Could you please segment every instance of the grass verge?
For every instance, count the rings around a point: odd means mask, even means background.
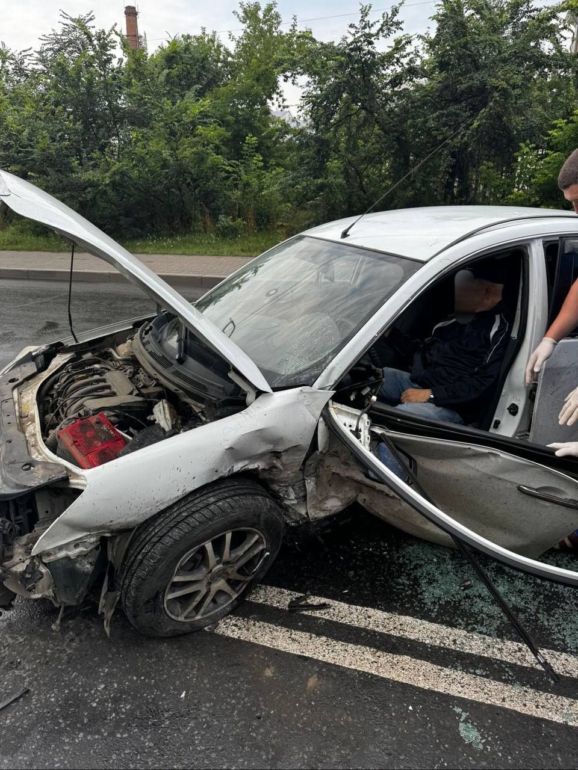
[[[155,236],[146,238],[125,240],[119,239],[120,243],[132,253],[157,254],[174,254],[208,256],[256,256],[285,238],[282,234],[275,232],[241,236],[235,240],[219,238],[214,235],[169,236],[165,237]],[[69,247],[66,242],[54,234],[29,231],[18,222],[0,229],[0,250],[37,251],[45,251],[49,252],[68,251]]]

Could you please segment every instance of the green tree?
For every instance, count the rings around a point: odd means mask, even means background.
[[[116,29],[98,29],[93,13],[73,18],[63,13],[59,28],[42,37],[38,51],[14,52],[0,45],[0,166],[46,188],[111,233],[123,236],[214,230],[229,236],[271,228],[290,234],[316,223],[362,211],[457,131],[457,135],[382,203],[385,208],[431,204],[517,201],[559,206],[556,177],[561,160],[578,144],[578,119],[575,114],[578,58],[569,51],[568,24],[578,8],[578,0],[538,8],[529,0],[439,0],[435,13],[436,31],[421,37],[404,34],[397,6],[372,22],[369,6],[361,6],[359,19],[338,42],[319,41],[311,32],[284,26],[275,3],[244,2],[236,13],[242,31],[223,44],[216,33],[181,34],[153,52],[131,50]],[[290,125],[275,115],[275,108],[284,106],[282,82],[304,82],[301,126]]]
[[[522,142],[537,141],[554,117],[568,117],[575,105],[578,59],[570,52],[567,40],[567,13],[571,4],[563,3],[543,8],[534,6],[531,0],[442,0],[434,17],[437,26],[434,35],[424,37],[424,80],[419,90],[425,129],[438,139],[463,126],[463,130],[445,153],[446,172],[441,178],[443,185],[438,191],[438,199],[450,203],[499,202],[505,189],[512,185],[518,151]],[[495,195],[499,188],[501,193],[497,201]],[[498,180],[506,180],[506,185],[500,185]]]
[[[408,142],[409,119],[412,97],[412,87],[419,74],[419,59],[412,37],[398,34],[403,29],[399,17],[399,8],[395,7],[376,21],[370,21],[371,6],[362,6],[359,23],[350,25],[348,35],[336,43],[318,42],[310,34],[303,38],[298,73],[308,78],[302,101],[310,128],[298,139],[305,161],[300,171],[311,183],[294,185],[304,195],[311,186],[318,206],[318,218],[324,219],[347,214],[367,207],[388,184],[406,172],[412,160]]]
[[[538,146],[527,143],[522,145],[517,160],[513,191],[508,195],[508,202],[524,205],[558,208],[569,207],[564,201],[557,184],[557,176],[564,161],[578,146],[578,110],[569,119],[556,121],[554,125]]]

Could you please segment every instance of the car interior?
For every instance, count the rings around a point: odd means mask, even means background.
[[[511,366],[523,341],[527,309],[527,293],[523,291],[524,281],[524,268],[526,252],[523,248],[513,248],[476,261],[476,265],[497,263],[505,276],[502,305],[502,311],[510,324],[510,340],[503,359],[499,378],[493,387],[485,393],[474,406],[475,420],[470,423],[470,427],[486,430],[490,429],[499,397]],[[454,289],[456,274],[465,268],[461,266],[437,281],[420,295],[397,319],[392,326],[408,338],[418,343],[423,342],[429,337],[434,326],[454,312]],[[411,356],[389,341],[389,329],[373,346],[358,364],[343,380],[338,389],[337,402],[345,398],[344,402],[355,407],[356,393],[362,393],[364,388],[374,388],[383,367],[391,367],[407,371],[411,368]]]

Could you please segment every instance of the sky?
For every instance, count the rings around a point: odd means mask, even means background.
[[[5,2],[0,19],[0,38],[9,48],[19,50],[37,46],[39,37],[57,27],[61,9],[73,16],[95,11],[97,26],[108,28],[116,24],[124,31],[124,12],[125,0],[19,0],[15,2]],[[170,36],[186,33],[196,34],[202,27],[220,32],[225,42],[228,30],[238,30],[239,24],[232,12],[239,6],[236,0],[214,0],[206,5],[195,0],[140,0],[136,4],[139,11],[139,33],[146,33],[149,52],[153,50]],[[289,23],[296,15],[301,26],[311,28],[316,37],[326,40],[338,39],[347,32],[347,25],[358,18],[360,3],[356,0],[278,0],[278,8],[285,22]],[[435,0],[408,0],[401,13],[406,33],[424,32],[433,24],[428,20],[435,8]],[[295,106],[300,91],[289,87],[285,93],[290,106]],[[385,9],[393,5],[393,0],[374,0],[374,9]],[[380,18],[376,12],[372,18]],[[337,18],[317,18],[330,16]]]

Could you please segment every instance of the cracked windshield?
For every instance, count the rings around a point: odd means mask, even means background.
[[[308,237],[299,237],[279,246],[251,263],[226,282],[199,301],[196,307],[243,350],[261,369],[272,386],[285,387],[300,384],[311,385],[331,359],[391,295],[420,265],[414,261]]]

